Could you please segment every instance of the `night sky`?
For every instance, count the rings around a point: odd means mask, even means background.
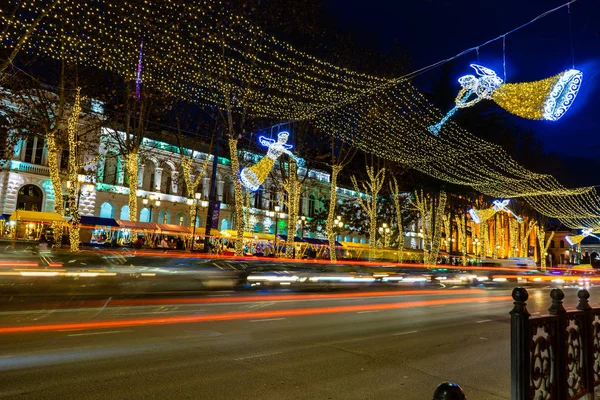
[[[339,30],[354,29],[365,37],[365,41],[374,41],[383,49],[391,49],[393,41],[397,40],[406,50],[412,60],[411,70],[415,70],[455,55],[468,48],[476,46],[531,20],[546,11],[566,2],[562,0],[509,0],[490,2],[478,0],[445,1],[427,0],[401,1],[381,0],[328,0],[328,13]],[[591,164],[600,164],[600,100],[600,0],[579,0],[571,5],[572,34],[576,69],[583,71],[583,85],[574,104],[563,118],[556,122],[517,120],[520,125],[534,130],[543,143],[545,151],[562,154],[567,157],[580,156],[590,159]],[[507,82],[531,81],[549,77],[572,67],[568,9],[566,7],[506,37]],[[502,55],[502,39],[479,49],[479,62],[493,69],[503,78]],[[474,51],[455,60],[456,77],[473,73],[468,64],[478,61],[477,55]],[[414,83],[425,91],[430,82],[436,79],[437,70],[420,75]],[[600,176],[595,179],[594,184],[600,184]]]

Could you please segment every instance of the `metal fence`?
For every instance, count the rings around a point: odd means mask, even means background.
[[[589,304],[589,292],[583,289],[578,292],[579,302],[575,310],[567,311],[563,306],[564,292],[559,289],[553,289],[550,294],[551,302],[548,316],[531,317],[525,305],[529,295],[523,287],[517,287],[513,291],[514,306],[511,313],[511,400],[553,400],[594,399],[594,387],[600,383],[600,308],[592,308]]]

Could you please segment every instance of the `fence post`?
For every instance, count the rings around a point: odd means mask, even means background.
[[[582,311],[584,315],[583,326],[581,326],[582,346],[581,350],[584,358],[584,369],[586,372],[585,377],[586,381],[585,386],[590,395],[589,399],[594,399],[594,350],[593,345],[594,317],[592,312],[592,308],[589,304],[590,293],[585,289],[581,289],[578,293],[579,302],[577,306],[577,310]]]
[[[555,359],[556,387],[557,399],[568,399],[567,368],[567,349],[568,347],[566,342],[567,338],[566,331],[566,311],[563,306],[564,292],[560,289],[555,288],[551,291],[550,296],[552,299],[552,304],[548,310],[550,315],[554,315],[557,316],[556,328],[554,340],[556,351]]]
[[[434,393],[433,400],[466,400],[466,397],[462,389],[458,384],[451,382],[444,382],[439,385],[436,389]]]
[[[514,307],[510,312],[511,320],[511,400],[529,400],[530,370],[530,352],[529,345],[531,332],[529,322],[530,314],[527,309],[526,304],[528,297],[527,290],[521,287],[515,287],[512,292],[512,297],[514,301]]]

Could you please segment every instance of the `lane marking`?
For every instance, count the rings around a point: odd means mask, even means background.
[[[273,353],[268,353],[253,355],[244,357],[236,358],[233,360],[237,361],[250,359],[266,357],[276,355],[284,353],[282,352],[271,352]]]
[[[418,332],[417,330],[412,330],[414,331],[409,331],[403,332],[392,334],[392,336],[399,336],[411,334],[415,333],[419,333]]]
[[[357,314],[372,313],[377,313],[381,311],[382,310],[368,310],[366,311],[358,311]]]
[[[273,321],[284,320],[287,318],[269,318],[265,319],[260,319],[250,320],[250,322],[266,322]]]
[[[487,319],[483,320],[477,321],[475,322],[479,324],[482,323],[490,322],[493,320]]]
[[[70,334],[67,336],[71,337],[82,336],[95,335],[110,334],[128,332],[132,332],[132,330],[121,330],[117,331],[113,331],[97,332],[82,333],[76,334]]]

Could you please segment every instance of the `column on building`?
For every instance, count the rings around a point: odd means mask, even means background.
[[[216,185],[217,193],[217,200],[222,201],[223,201],[223,197],[224,181],[222,180],[218,180]]]
[[[179,172],[174,169],[172,169],[171,176],[171,193],[175,195],[179,194],[178,193],[179,173]]]
[[[163,168],[157,167],[155,168],[154,177],[155,177],[154,182],[155,186],[154,184],[154,188],[150,189],[152,190],[160,193]]]
[[[145,163],[140,163],[139,167],[138,168],[138,188],[142,188],[144,183],[144,177]]]
[[[202,182],[202,190],[203,198],[208,198],[210,193],[210,178],[206,177],[203,177]]]

